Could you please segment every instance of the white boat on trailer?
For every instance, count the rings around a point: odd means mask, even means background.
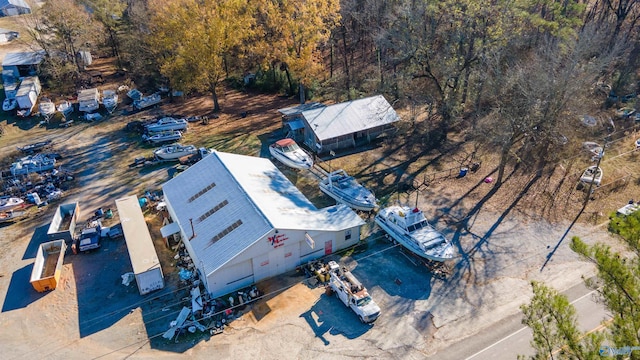
[[[40,100],[39,107],[40,114],[46,118],[50,118],[56,111],[56,107],[55,104],[48,98],[44,97]]]
[[[172,142],[179,141],[182,137],[182,132],[175,130],[170,130],[168,131],[164,131],[157,133],[152,134],[154,135],[148,135],[146,134],[142,135],[143,140],[153,143],[160,143],[172,141]]]
[[[73,113],[73,104],[66,100],[64,100],[58,104],[56,110],[57,108],[57,111],[67,116]]]
[[[184,156],[192,155],[198,153],[198,148],[193,145],[184,145],[177,143],[163,146],[155,150],[154,153],[155,157],[161,160],[177,160]]]
[[[105,108],[110,114],[114,112],[118,105],[118,94],[113,90],[104,90],[103,93],[102,103]]]
[[[16,208],[24,205],[24,200],[20,198],[16,197],[12,197],[4,196],[5,197],[0,197],[0,212],[6,212],[12,210]]]
[[[600,186],[602,180],[603,174],[603,170],[599,167],[594,165],[587,168],[583,173],[580,178],[580,181],[585,184],[592,183],[597,186]]]
[[[276,159],[287,166],[298,169],[310,169],[313,165],[313,161],[310,155],[298,146],[294,139],[286,138],[276,142],[269,147],[270,154]]]
[[[11,210],[4,212],[5,211],[0,211],[0,223],[5,223],[14,221],[24,216],[27,213],[24,211],[18,211]]]
[[[425,259],[437,262],[443,262],[452,259],[455,253],[452,243],[441,233],[429,224],[425,218],[421,210],[417,208],[412,209],[407,206],[389,206],[379,211],[375,218],[375,223],[386,232],[393,241],[399,243],[414,254]]]
[[[347,174],[345,170],[341,169],[330,172],[325,179],[321,180],[319,184],[320,190],[340,203],[344,204],[356,210],[367,211],[373,211],[377,206],[377,202],[374,194],[369,190],[357,182],[355,178]]]
[[[172,117],[165,117],[158,120],[154,123],[146,125],[146,132],[160,132],[170,130],[187,130],[188,124],[185,119],[176,119]]]

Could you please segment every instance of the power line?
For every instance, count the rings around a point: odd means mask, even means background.
[[[111,316],[114,316],[123,311],[129,311],[144,304],[178,292],[191,287],[191,284],[169,292],[145,299],[86,321],[80,322],[81,325],[92,324],[97,323]],[[282,292],[300,284],[310,281],[312,277],[295,282],[287,286],[282,287],[260,296],[244,304],[239,304],[205,316],[197,320],[204,321],[227,312],[229,310],[234,310],[238,308],[265,298]],[[318,260],[326,259],[326,258],[349,251],[356,247],[373,242],[383,238],[382,232],[378,232],[370,235],[363,241],[351,247],[320,258]],[[166,332],[163,332],[149,336],[146,339],[132,342],[110,352],[96,357],[95,359],[101,358],[135,345],[143,343],[141,347],[135,350],[134,353],[140,349],[144,344],[162,335]],[[385,248],[358,258],[356,260],[361,261],[400,246],[400,244],[393,244]],[[45,357],[49,357],[61,350],[68,348],[68,345],[78,342],[81,339],[75,339],[45,355]],[[172,311],[165,315],[149,320],[143,322],[147,324],[178,314],[180,311]],[[164,309],[182,303],[183,299],[160,309],[145,313],[145,315],[154,314],[160,312]],[[205,331],[212,329],[215,324],[205,327]],[[33,349],[33,352],[40,351],[39,347],[38,349]],[[24,353],[19,356],[24,357]],[[133,353],[126,356],[131,356]]]

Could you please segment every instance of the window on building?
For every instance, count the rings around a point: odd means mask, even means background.
[[[351,239],[351,230],[349,229],[350,230],[346,230],[345,233],[345,240],[347,240]]]

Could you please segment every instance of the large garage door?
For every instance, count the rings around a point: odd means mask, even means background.
[[[254,283],[253,274],[253,270],[250,259],[237,264],[225,267],[218,272],[220,272],[219,279],[218,283],[222,283],[222,285],[229,286],[235,288],[239,288],[250,285]]]

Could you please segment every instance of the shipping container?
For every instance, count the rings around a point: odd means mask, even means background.
[[[164,279],[160,263],[139,202],[136,195],[115,200],[119,215],[125,240],[130,257],[136,281],[140,294],[144,295],[152,291],[164,288]]]
[[[30,281],[35,290],[39,292],[54,290],[59,282],[62,270],[64,257],[66,250],[66,245],[64,240],[57,240],[44,243],[39,246],[31,276]]]
[[[74,235],[76,224],[80,214],[79,204],[77,203],[69,203],[58,206],[48,230],[47,235],[50,241],[51,240],[63,239],[70,242],[74,240]]]

